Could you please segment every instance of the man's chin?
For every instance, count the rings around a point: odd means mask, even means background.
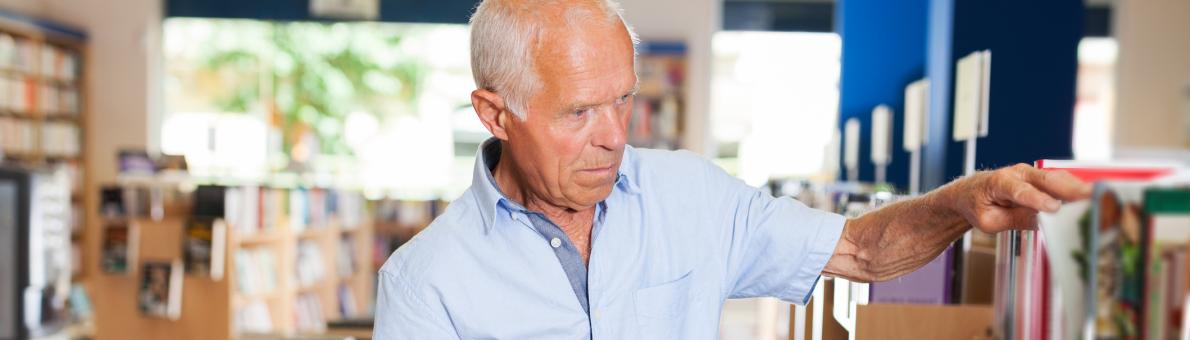
[[[583,192],[572,195],[571,201],[575,203],[575,205],[583,207],[592,207],[608,198],[612,190],[612,185],[610,184],[591,188]]]

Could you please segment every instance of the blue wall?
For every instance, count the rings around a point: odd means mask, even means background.
[[[1041,158],[1072,158],[1073,113],[1077,64],[1077,46],[1083,35],[1084,19],[1084,6],[1081,0],[1013,1],[983,0],[933,0],[938,1],[954,1],[951,65],[970,52],[983,49],[992,49],[992,67],[989,115],[989,137],[977,140],[976,169],[995,168],[1020,163],[1030,163]],[[951,141],[947,149],[946,176],[952,178],[962,175],[964,146]],[[953,98],[953,89],[949,87],[948,95]]]
[[[871,111],[879,104],[885,104],[893,109],[893,158],[886,174],[888,181],[904,189],[908,182],[908,154],[901,148],[905,88],[908,84],[924,77],[926,64],[927,42],[928,0],[909,0],[897,1],[875,0],[841,0],[836,6],[836,29],[842,37],[842,69],[840,79],[840,109],[839,130],[851,116],[858,118],[861,123],[860,168],[860,181],[874,181],[874,168],[870,160]]]
[[[1077,63],[1077,46],[1083,35],[1086,14],[1081,0],[1026,1],[970,0],[912,0],[906,1],[842,0],[837,7],[836,23],[843,40],[839,127],[850,117],[859,117],[862,127],[860,181],[873,180],[873,168],[868,159],[870,143],[870,112],[874,106],[884,102],[894,109],[893,160],[887,178],[901,189],[907,181],[907,154],[900,150],[904,86],[926,74],[931,81],[929,126],[930,138],[923,152],[923,189],[935,188],[962,174],[964,144],[951,141],[951,118],[953,111],[954,66],[958,59],[974,51],[991,48],[993,56],[992,68],[989,137],[978,140],[977,168],[988,169],[1045,158],[1072,158],[1073,112]]]

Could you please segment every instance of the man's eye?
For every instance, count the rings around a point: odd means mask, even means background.
[[[576,110],[572,113],[576,116],[582,116],[587,113],[591,111],[591,109],[589,108],[583,108],[581,109]]]
[[[615,103],[619,105],[620,104],[625,104],[630,96],[626,94],[616,99]]]

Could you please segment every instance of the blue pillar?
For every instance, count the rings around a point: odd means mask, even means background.
[[[930,88],[928,96],[929,109],[927,127],[929,131],[927,143],[922,147],[922,168],[921,187],[923,191],[939,187],[947,182],[947,147],[950,143],[953,86],[952,37],[954,0],[931,0],[929,6],[928,45],[928,55],[927,76],[930,80]]]
[[[870,161],[871,112],[877,105],[886,104],[893,110],[892,161],[887,170],[886,179],[899,188],[906,188],[908,181],[908,155],[901,146],[904,105],[904,89],[910,83],[924,77],[926,64],[928,0],[908,0],[898,1],[876,0],[840,0],[836,6],[836,30],[842,38],[842,66],[840,81],[839,130],[852,117],[858,118],[861,123],[860,163],[860,181],[874,181],[874,167]]]

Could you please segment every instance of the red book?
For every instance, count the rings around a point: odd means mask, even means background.
[[[1087,182],[1094,182],[1102,180],[1123,181],[1146,181],[1174,173],[1177,168],[1175,164],[1147,163],[1112,162],[1077,161],[1065,160],[1038,160],[1035,164],[1036,168],[1047,170],[1064,170]]]

